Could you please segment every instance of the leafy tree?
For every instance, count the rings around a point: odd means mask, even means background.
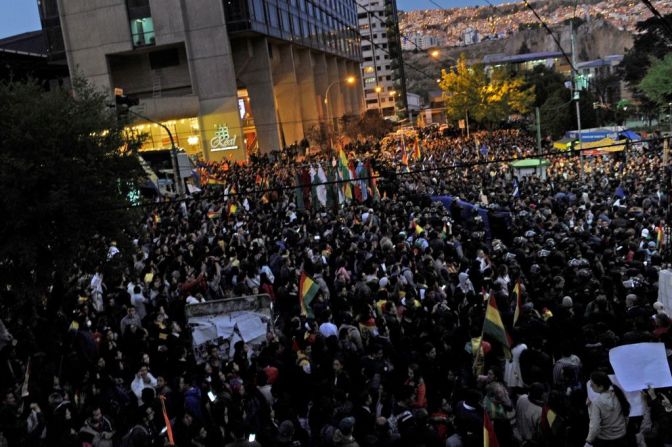
[[[0,120],[3,124],[0,145],[3,161],[0,165],[0,212],[3,217],[0,223],[0,285],[4,290],[9,285],[26,296],[35,296],[32,292],[42,293],[76,263],[84,262],[86,252],[79,250],[83,244],[98,240],[102,250],[113,237],[122,243],[123,231],[131,223],[132,215],[126,208],[128,193],[135,188],[141,172],[135,153],[141,141],[128,139],[113,110],[106,106],[106,97],[81,81],[76,79],[72,92],[60,89],[45,92],[35,83],[0,83]]]
[[[552,93],[540,109],[541,119],[541,127],[543,135],[549,135],[555,138],[560,138],[569,130],[575,130],[577,127],[576,108],[574,103],[571,99],[571,93],[569,89],[561,88]],[[597,117],[596,112],[593,107],[593,102],[595,98],[590,92],[586,91],[581,93],[579,104],[581,116],[582,129],[591,128],[597,126]]]
[[[534,87],[535,96],[534,107],[539,107],[546,102],[550,95],[562,89],[565,89],[564,85],[565,79],[560,73],[541,64],[535,66],[532,70],[525,72],[525,77],[528,84]]]
[[[668,37],[660,19],[652,17],[644,21],[638,23],[633,46],[624,56],[623,60],[619,66],[619,74],[627,83],[633,92],[633,96],[641,103],[640,110],[651,119],[657,113],[654,105],[639,89],[639,84],[644,78],[653,60],[664,58],[666,54],[672,50],[672,39]],[[663,17],[667,22],[672,21],[672,13]]]
[[[660,105],[667,105],[672,99],[672,53],[669,53],[664,59],[655,61],[639,85],[639,89],[652,101]]]
[[[516,77],[507,71],[498,69],[494,70],[489,77],[481,65],[468,67],[464,56],[460,56],[456,68],[447,72],[443,69],[440,84],[446,104],[448,116],[453,119],[460,119],[467,114],[476,121],[490,124],[500,122],[513,113],[527,114],[534,102],[534,87],[528,87],[522,77]]]

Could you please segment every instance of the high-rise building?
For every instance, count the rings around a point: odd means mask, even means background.
[[[136,112],[169,126],[179,145],[189,153],[201,153],[209,160],[242,159],[255,150],[265,153],[302,141],[319,122],[361,112],[363,102],[359,79],[360,37],[356,31],[357,15],[355,0],[95,0],[38,0],[44,29],[54,56],[65,55],[72,76],[80,75],[111,96],[116,88],[141,100]],[[144,149],[170,148],[169,136],[160,125],[140,121],[135,129],[148,135]]]
[[[395,116],[404,117],[407,113],[407,107],[405,79],[396,0],[357,0],[357,6],[359,26],[361,37],[362,62],[361,67],[364,86],[365,104],[367,110],[379,110],[384,117]]]

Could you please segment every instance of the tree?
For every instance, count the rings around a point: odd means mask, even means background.
[[[460,119],[468,113],[470,117],[479,122],[494,124],[504,120],[513,113],[527,114],[534,102],[534,86],[527,86],[522,77],[515,76],[503,69],[496,69],[488,76],[483,66],[479,65],[468,67],[464,56],[460,56],[457,65],[454,70],[442,71],[442,78],[439,84],[443,92],[448,116],[453,119]]]
[[[565,79],[560,73],[541,64],[535,66],[532,70],[525,72],[525,77],[529,86],[534,86],[535,98],[533,106],[536,107],[541,107],[551,95],[561,89],[565,89],[564,85]]]
[[[128,193],[135,189],[142,173],[135,153],[141,141],[126,136],[113,110],[107,107],[105,97],[80,80],[75,80],[72,92],[61,89],[45,92],[35,83],[0,83],[0,120],[3,124],[0,148],[3,158],[0,168],[0,212],[3,218],[0,224],[0,284],[3,290],[8,285],[25,294],[42,293],[75,264],[87,259],[79,248],[95,239],[102,241],[123,238],[123,232],[132,221],[133,214],[126,209]]]
[[[669,53],[664,59],[655,61],[651,66],[642,80],[639,84],[639,89],[652,101],[660,105],[667,105],[672,99],[672,53]]]

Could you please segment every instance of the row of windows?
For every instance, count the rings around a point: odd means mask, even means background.
[[[354,28],[346,22],[348,15],[355,21],[354,7],[347,8],[346,4],[354,5],[354,2],[343,0],[332,0],[328,2],[321,1],[319,6],[310,0],[227,0],[225,4],[225,10],[229,31],[255,30],[291,40],[303,41],[307,46],[316,46],[357,57],[359,53],[359,35]],[[329,6],[333,9],[328,10],[325,6]]]

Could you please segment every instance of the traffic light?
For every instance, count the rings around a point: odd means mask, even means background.
[[[128,96],[123,94],[123,89],[119,88],[114,88],[115,99],[115,103],[118,116],[124,115],[128,113],[128,108],[139,105],[139,98],[134,96]]]

